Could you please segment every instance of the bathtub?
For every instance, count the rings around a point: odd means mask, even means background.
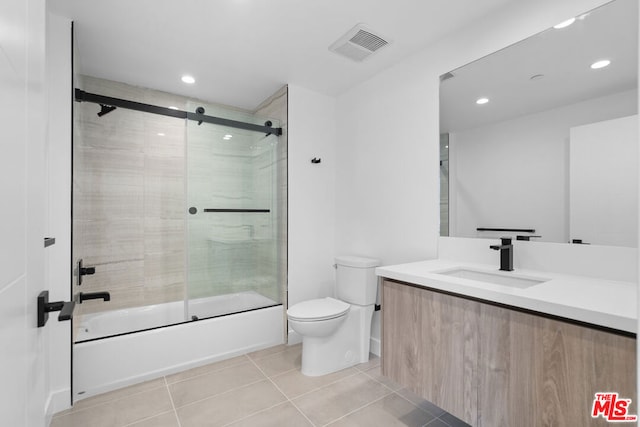
[[[194,315],[198,317],[219,316],[184,323],[184,301],[87,315],[83,316],[73,349],[73,389],[74,401],[147,380],[279,344],[284,343],[284,306],[255,292],[243,292],[189,301],[189,316]],[[133,329],[142,331],[128,334]],[[222,315],[230,311],[236,314]]]
[[[197,299],[188,301],[189,311],[185,318],[185,301],[179,301],[126,309],[122,309],[83,315],[76,336],[76,342],[81,342],[89,340],[117,335],[181,323],[189,320],[193,320],[192,315],[199,319],[220,316],[229,313],[236,313],[253,309],[278,305],[278,303],[254,291],[236,293]]]

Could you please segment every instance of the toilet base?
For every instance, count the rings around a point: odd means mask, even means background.
[[[302,347],[302,362],[301,373],[307,376],[319,376],[338,371],[369,360],[369,356],[371,328],[371,322],[374,309],[374,305],[362,306],[352,304],[346,320],[332,335],[324,337],[313,337],[303,336]]]

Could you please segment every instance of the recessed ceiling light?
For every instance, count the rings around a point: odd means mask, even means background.
[[[485,104],[489,102],[489,99],[487,98],[480,98],[476,100],[476,104],[483,105],[481,104]]]
[[[560,29],[565,28],[569,26],[575,22],[576,18],[575,17],[564,21],[558,24],[553,26],[554,29]]]
[[[174,110],[178,110],[178,107],[173,106],[169,106],[168,108]]]
[[[158,133],[157,134],[157,135],[162,137],[165,136],[165,133],[160,132]]]
[[[227,134],[223,137],[228,138],[229,138],[229,139],[233,137],[233,135],[229,134]]]
[[[181,78],[182,82],[186,83],[187,84],[191,84],[195,83],[195,79],[193,76],[187,75],[183,75]]]
[[[598,69],[606,67],[609,65],[610,65],[611,62],[612,61],[604,59],[606,60],[601,60],[594,62],[591,66],[592,69]]]

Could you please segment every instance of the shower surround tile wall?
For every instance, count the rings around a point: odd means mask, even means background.
[[[73,213],[74,257],[84,259],[84,265],[96,267],[96,275],[83,277],[82,292],[110,291],[111,302],[88,301],[78,306],[79,314],[160,303],[182,299],[184,295],[184,121],[119,108],[103,117],[96,116],[100,106],[89,103],[75,103],[77,109],[74,140],[74,208]],[[80,87],[89,92],[154,104],[165,101],[166,96],[153,91],[114,82],[83,76]]]
[[[286,176],[280,176],[286,169],[286,143],[259,133],[224,128],[140,112],[118,109],[102,117],[97,116],[100,106],[90,103],[76,103],[74,139],[74,258],[84,258],[84,266],[96,266],[96,274],[83,277],[82,292],[110,291],[111,302],[87,301],[78,306],[80,314],[140,306],[247,290],[255,290],[277,301],[281,300],[282,289],[272,283],[284,284],[284,268],[277,265],[281,242],[286,240],[286,219],[275,214],[286,212]],[[251,113],[203,103],[152,90],[85,76],[77,86],[89,92],[191,111],[202,105],[210,115],[263,124],[265,119],[258,119]],[[273,214],[202,214],[203,208],[268,208]],[[189,206],[197,206],[200,214],[187,218],[186,211]],[[186,286],[187,250],[190,250],[189,287]],[[228,131],[234,135],[231,141],[222,139]],[[281,187],[264,190],[278,180]],[[280,227],[271,227],[272,220]],[[239,172],[245,178],[237,179]]]

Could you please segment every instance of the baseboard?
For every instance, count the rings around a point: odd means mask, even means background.
[[[379,338],[375,338],[373,336],[370,340],[370,353],[372,353],[379,357],[381,356],[381,342]]]
[[[53,415],[64,410],[71,408],[71,392],[70,388],[63,389],[51,392],[45,405],[46,426],[50,425]]]

